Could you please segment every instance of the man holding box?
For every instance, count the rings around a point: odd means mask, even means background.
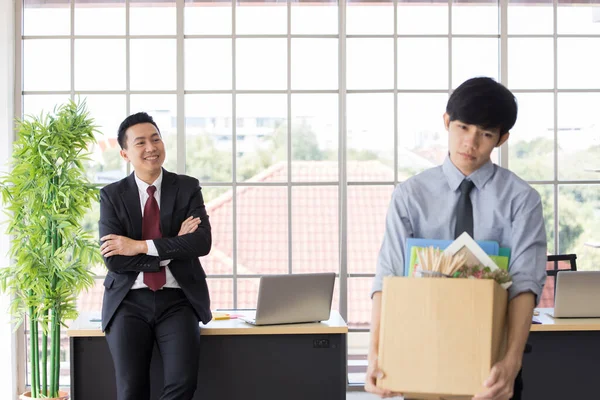
[[[540,196],[531,186],[511,172],[492,163],[490,158],[493,150],[505,143],[517,118],[517,104],[514,95],[506,88],[492,79],[483,77],[468,80],[459,86],[450,96],[443,119],[449,138],[449,154],[442,165],[425,171],[398,185],[394,192],[387,215],[385,233],[378,260],[372,293],[371,341],[368,355],[369,361],[365,389],[382,397],[399,395],[376,387],[376,379],[384,375],[377,365],[381,311],[382,284],[384,276],[404,276],[405,243],[407,238],[453,239],[466,231],[476,240],[496,240],[502,247],[510,247],[512,252],[509,270],[513,283],[509,290],[508,319],[508,345],[505,357],[494,365],[488,378],[483,384],[486,390],[476,395],[474,400],[520,400],[522,387],[520,369],[534,309],[541,294],[546,275],[547,244]]]

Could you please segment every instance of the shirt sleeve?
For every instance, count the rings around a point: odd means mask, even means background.
[[[403,185],[399,185],[394,192],[387,212],[383,242],[379,253],[376,270],[376,274],[374,279],[371,293],[371,297],[377,292],[382,290],[383,282],[383,278],[387,276],[404,276],[404,271],[405,243],[407,238],[413,236],[412,228],[403,193]]]
[[[534,293],[536,306],[539,302],[546,278],[547,248],[546,235],[541,198],[537,191],[531,189],[515,201],[515,214],[512,222],[511,253],[511,260],[509,268],[513,283],[509,290],[509,300],[522,293],[529,292]]]
[[[148,250],[146,254],[150,256],[157,256],[159,255],[153,240],[146,240],[146,242]],[[170,263],[171,259],[166,259],[168,260],[161,260],[160,262],[160,266],[166,266]]]

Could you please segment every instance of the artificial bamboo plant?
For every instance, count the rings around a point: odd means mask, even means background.
[[[82,227],[82,219],[98,196],[99,188],[88,180],[83,162],[89,157],[88,149],[95,141],[95,127],[84,102],[69,102],[55,108],[53,113],[44,113],[17,121],[10,171],[1,178],[0,187],[6,211],[9,215],[8,232],[11,236],[10,254],[13,261],[9,267],[0,270],[1,289],[13,295],[11,312],[18,326],[26,320],[29,324],[30,372],[31,398],[58,398],[60,363],[60,331],[65,322],[77,318],[76,301],[79,293],[93,284],[92,266],[101,261],[98,244]]]

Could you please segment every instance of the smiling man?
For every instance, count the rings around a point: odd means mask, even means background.
[[[367,391],[386,397],[397,395],[375,387],[376,378],[385,372],[377,368],[382,286],[384,276],[404,276],[405,240],[410,237],[436,239],[454,239],[466,231],[477,240],[491,240],[512,249],[509,270],[513,283],[509,290],[508,321],[508,347],[505,357],[493,366],[489,378],[482,384],[486,389],[473,398],[477,400],[520,400],[522,387],[520,372],[523,354],[531,323],[532,313],[544,286],[547,250],[546,237],[540,196],[531,186],[511,172],[492,163],[490,158],[493,150],[508,140],[510,130],[516,122],[517,104],[514,95],[506,88],[492,79],[483,77],[468,80],[459,86],[449,98],[443,120],[448,134],[449,154],[442,165],[425,171],[398,185],[394,192],[387,215],[385,233],[378,260],[372,295],[371,342],[369,352],[369,365],[365,387]]]
[[[206,323],[211,320],[210,302],[205,273],[198,258],[209,253],[211,246],[211,229],[198,180],[188,176],[171,173],[162,168],[165,158],[165,148],[158,126],[147,113],[137,113],[126,118],[119,127],[118,136],[122,158],[133,166],[134,172],[122,180],[101,189],[99,228],[102,252],[108,271],[104,284],[105,288],[102,312],[102,325],[115,367],[118,400],[148,400],[150,396],[149,369],[155,343],[161,355],[164,369],[164,385],[160,400],[192,400],[197,385],[200,343],[199,321]]]

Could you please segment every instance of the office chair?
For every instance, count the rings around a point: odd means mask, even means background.
[[[546,275],[552,279],[553,295],[553,300],[555,296],[556,288],[555,282],[558,272],[563,270],[572,271],[577,271],[576,260],[578,255],[574,254],[561,254],[557,255],[548,255],[547,258],[548,263],[552,263],[552,268],[550,269],[547,265]],[[565,261],[568,261],[570,266],[567,268],[561,267],[566,264]]]
[[[556,276],[557,272],[561,270],[567,270],[576,271],[577,269],[576,264],[577,254],[563,254],[559,255],[548,255],[547,258],[548,263],[553,262],[553,269],[547,269],[547,276]],[[559,268],[559,261],[570,261],[570,269],[563,268]]]

